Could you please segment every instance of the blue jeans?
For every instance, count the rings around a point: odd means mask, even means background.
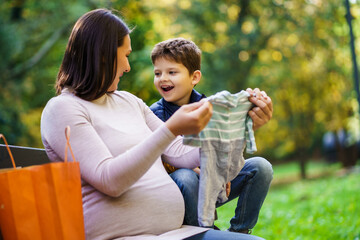
[[[231,191],[227,201],[221,204],[217,204],[216,207],[221,206],[234,199],[238,198],[237,206],[235,210],[235,215],[230,221],[230,229],[234,231],[239,231],[253,228],[257,222],[260,210],[269,188],[273,175],[272,165],[266,159],[259,157],[254,157],[244,161],[246,162],[238,175],[231,182]],[[184,224],[188,225],[199,226],[198,221],[197,209],[198,201],[199,179],[199,175],[190,169],[179,169],[170,174],[171,177],[180,189],[184,198],[185,206],[185,211]]]

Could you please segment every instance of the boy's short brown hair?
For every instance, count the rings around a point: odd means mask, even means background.
[[[156,44],[151,53],[151,59],[153,64],[155,64],[155,61],[160,58],[163,58],[183,64],[188,70],[190,75],[197,70],[201,70],[201,51],[193,41],[187,40],[183,38],[173,38]]]

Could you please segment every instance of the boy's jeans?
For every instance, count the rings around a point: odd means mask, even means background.
[[[217,204],[216,208],[238,197],[237,207],[236,207],[234,216],[230,221],[230,228],[234,231],[238,231],[253,228],[257,222],[260,210],[260,209],[267,194],[273,175],[272,166],[266,159],[259,157],[255,157],[245,160],[245,164],[236,178],[231,181],[231,191],[227,201],[221,204]],[[199,226],[198,221],[197,209],[198,203],[199,175],[190,169],[179,169],[169,175],[175,181],[183,195],[185,203],[185,211],[184,224],[196,226]]]

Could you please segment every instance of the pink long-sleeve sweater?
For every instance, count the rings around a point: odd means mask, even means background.
[[[182,195],[177,186],[168,175],[161,162],[161,157],[175,167],[193,168],[199,165],[199,149],[183,145],[181,137],[175,137],[168,129],[161,120],[157,118],[142,100],[127,92],[119,91],[107,94],[93,101],[87,101],[75,96],[70,90],[64,89],[60,95],[51,99],[43,110],[41,121],[41,137],[47,153],[51,161],[63,161],[65,141],[64,130],[68,124],[71,129],[70,143],[76,159],[80,164],[82,183],[82,193],[86,239],[128,239],[143,239],[147,236],[153,239],[181,239],[208,230],[204,228],[190,227],[182,227],[184,212],[184,204]]]

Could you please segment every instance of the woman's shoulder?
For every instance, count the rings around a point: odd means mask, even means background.
[[[61,93],[61,94],[51,98],[44,107],[43,112],[44,115],[49,114],[55,114],[59,116],[63,114],[67,114],[75,112],[82,112],[87,113],[88,108],[85,100],[82,100],[82,99],[71,94],[67,94]]]
[[[124,100],[129,103],[138,105],[142,107],[146,106],[145,102],[140,98],[129,92],[125,91],[115,91],[113,94],[116,96],[120,97],[120,99]]]
[[[56,107],[63,106],[69,104],[75,104],[77,101],[77,97],[73,96],[70,94],[65,94],[63,93],[61,94],[53,97],[47,102],[46,107],[47,108],[52,107]]]
[[[116,95],[122,97],[129,98],[133,100],[137,100],[135,101],[142,100],[133,94],[129,92],[121,90],[122,91],[118,90],[113,93]]]

